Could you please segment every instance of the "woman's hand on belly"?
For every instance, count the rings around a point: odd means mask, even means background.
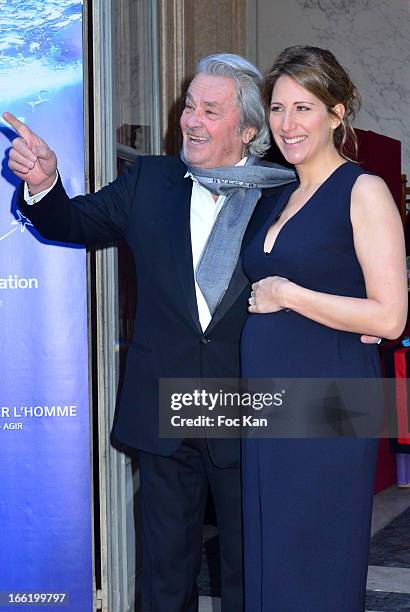
[[[252,285],[251,297],[249,299],[249,304],[248,311],[252,313],[268,313],[277,312],[283,309],[286,309],[286,291],[292,283],[288,279],[277,276],[263,278]]]
[[[364,302],[368,301],[355,298],[346,298],[342,296],[333,296],[312,291],[307,290],[283,277],[275,276],[271,277],[267,277],[253,284],[248,309],[249,313],[273,313],[284,309],[288,311],[293,310],[318,322],[337,329],[343,329],[336,325],[329,325],[328,321],[322,321],[308,313],[303,312],[297,307],[292,309],[292,296],[306,293],[309,295],[330,300],[331,302],[343,300],[345,303],[354,302]],[[381,341],[380,337],[369,335],[361,335],[361,342],[365,344],[377,344]],[[354,330],[346,330],[358,333],[362,331]]]

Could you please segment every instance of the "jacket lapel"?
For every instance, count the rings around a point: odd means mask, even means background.
[[[179,281],[181,293],[181,302],[184,303],[197,330],[203,334],[199,319],[194,280],[190,222],[190,216],[192,185],[192,181],[183,178],[186,171],[186,167],[181,164],[181,176],[168,175],[169,180],[166,198],[169,204],[167,210],[169,215],[167,220],[168,234],[174,258],[174,263]],[[249,281],[243,271],[242,264],[242,258],[240,255],[227,290],[206,330],[207,334],[219,322],[249,284]],[[243,239],[242,248],[247,245],[257,231],[265,221],[275,205],[278,194],[283,189],[279,187],[264,190],[249,223]]]
[[[169,183],[166,198],[169,204],[168,209],[168,237],[170,241],[174,259],[174,264],[180,284],[180,289],[181,303],[184,304],[183,311],[187,309],[196,327],[202,332],[199,320],[195,289],[193,268],[191,238],[190,221],[190,209],[192,186],[192,182],[188,179],[183,179],[186,169],[183,165],[183,174],[179,177],[169,176]]]
[[[235,268],[228,287],[220,303],[215,311],[211,321],[206,329],[206,333],[210,332],[223,317],[232,306],[236,300],[248,285],[249,281],[243,271],[242,264],[242,258],[239,257]]]
[[[227,290],[215,312],[206,332],[210,332],[232,306],[234,303],[249,284],[249,280],[244,273],[242,265],[242,255],[240,255]],[[277,197],[281,190],[279,186],[278,188],[263,189],[263,193],[255,208],[254,212],[249,223],[242,242],[242,250],[250,241],[254,235],[265,222],[276,203]]]

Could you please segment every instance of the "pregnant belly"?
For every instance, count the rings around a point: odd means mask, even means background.
[[[377,346],[361,344],[360,335],[336,330],[315,322],[296,313],[283,310],[275,313],[249,315],[244,326],[241,342],[241,359],[242,377],[304,377],[308,378],[323,377],[367,377],[376,377],[380,375],[380,367]]]

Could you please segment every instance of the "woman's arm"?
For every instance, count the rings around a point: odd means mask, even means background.
[[[353,188],[351,199],[351,220],[353,228],[355,250],[364,275],[367,299],[337,296],[306,289],[281,277],[271,277],[262,280],[252,286],[255,304],[249,307],[249,312],[273,312],[284,308],[288,308],[322,324],[337,329],[393,339],[401,334],[405,326],[407,314],[407,277],[404,238],[400,216],[391,194],[383,180],[371,175],[360,175]]]

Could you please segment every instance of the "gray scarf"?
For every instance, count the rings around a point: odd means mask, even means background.
[[[188,170],[200,184],[214,194],[226,196],[226,199],[217,217],[201,255],[195,273],[195,278],[207,303],[211,315],[213,315],[229,284],[239,256],[242,240],[247,226],[256,205],[261,196],[261,188],[268,188],[284,185],[297,179],[294,172],[280,165],[261,161],[254,156],[249,156],[244,166],[223,167],[208,169],[193,167],[188,165],[181,150],[181,158]]]

